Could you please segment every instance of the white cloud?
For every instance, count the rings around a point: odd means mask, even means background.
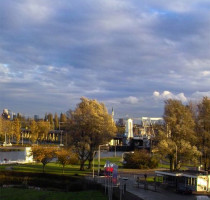
[[[123,99],[122,102],[122,103],[131,104],[136,104],[140,101],[139,100],[138,98],[133,96],[129,96],[129,97]]]
[[[197,91],[192,94],[192,99],[197,100],[198,100],[205,96],[210,97],[210,91],[200,92],[201,91]]]
[[[202,76],[207,77],[205,76],[210,76],[210,71],[202,71],[201,74]]]
[[[5,64],[0,63],[0,73],[7,74],[9,74],[10,71],[7,65]]]
[[[161,94],[160,92],[156,91],[154,91],[153,94],[154,98],[160,100],[172,99],[176,99],[181,101],[183,102],[187,102],[187,98],[185,97],[184,93],[180,93],[176,95],[169,91],[165,91]]]
[[[160,93],[158,91],[154,91],[153,94],[153,96],[158,97],[160,96]]]

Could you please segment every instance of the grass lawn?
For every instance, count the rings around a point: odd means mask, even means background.
[[[7,188],[6,188],[0,188],[0,199],[3,200],[29,200],[27,199],[34,200],[38,200],[36,199],[45,200],[70,200],[68,199],[77,200],[106,200],[109,198],[105,196],[105,195],[98,191],[92,191],[72,192],[68,192],[42,191],[41,189],[41,191],[30,189]]]
[[[4,165],[0,166],[0,170],[4,170],[9,168],[12,167],[12,170],[17,171],[23,172],[42,173],[42,164],[40,163],[34,163],[32,164],[28,164],[10,165]],[[75,165],[69,165],[65,166],[64,170],[64,174],[67,175],[71,176],[78,175],[83,176],[88,174],[92,174],[92,169],[87,169],[87,162],[85,165],[85,171],[80,171],[80,166],[79,164]],[[55,162],[51,162],[53,163],[48,163],[45,168],[45,172],[47,173],[58,174],[62,174],[62,166]],[[108,160],[112,163],[114,163],[118,165],[120,169],[122,166],[122,164],[120,162],[121,158],[119,157],[112,157],[110,158],[101,158],[100,162],[100,166],[102,170],[104,166],[107,160]],[[97,157],[94,161],[94,168],[96,172],[98,168],[98,162]]]

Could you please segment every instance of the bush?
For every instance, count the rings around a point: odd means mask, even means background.
[[[129,154],[125,154],[124,160],[125,160],[124,166],[125,168],[140,169],[156,168],[158,165],[158,160],[154,157],[150,156],[150,154],[145,150],[139,150],[141,151],[136,151],[133,153]]]
[[[78,176],[76,177],[52,174],[42,173],[19,172],[14,171],[0,171],[0,187],[3,185],[32,186],[43,188],[60,189],[58,190],[69,191],[79,191],[93,189],[98,189],[100,185],[97,184],[93,182],[91,182],[87,180],[83,177]]]

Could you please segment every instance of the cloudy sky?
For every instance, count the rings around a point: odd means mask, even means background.
[[[164,100],[168,98],[174,98],[186,103],[190,100],[198,101],[204,96],[210,96],[210,0],[178,0],[174,1],[164,0],[81,0],[74,1],[63,0],[0,0],[0,109],[7,108],[15,112],[20,112],[28,116],[36,114],[43,116],[45,112],[60,113],[74,108],[82,96],[98,100],[105,103],[109,111],[114,107],[116,117],[140,117],[145,116],[158,117],[163,115]]]

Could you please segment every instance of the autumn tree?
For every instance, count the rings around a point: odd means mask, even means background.
[[[198,104],[198,108],[197,123],[197,128],[198,144],[200,151],[201,149],[202,155],[202,162],[204,165],[204,169],[207,170],[210,165],[210,99],[207,97],[203,97],[202,101]]]
[[[48,113],[47,118],[47,120],[50,124],[50,128],[53,129],[54,129],[54,125],[53,114],[52,113]]]
[[[62,172],[64,175],[64,168],[65,166],[70,164],[74,164],[78,163],[78,160],[76,154],[71,150],[73,149],[58,149],[60,150],[56,151],[57,162],[61,165],[62,165]]]
[[[163,131],[159,131],[159,140],[158,147],[159,153],[165,156],[167,155],[169,159],[170,163],[170,170],[178,169],[184,161],[189,160],[196,160],[200,153],[195,145],[196,143],[196,138],[194,128],[195,128],[195,124],[189,107],[182,104],[181,101],[169,99],[165,101],[164,117],[165,124],[165,128]]]
[[[47,122],[42,120],[38,122],[37,125],[38,139],[41,141],[46,140],[49,132],[50,130],[50,124]]]
[[[12,122],[9,120],[3,119],[2,117],[2,132],[4,136],[5,140],[6,143],[10,143],[10,139],[11,139],[13,133],[12,126]]]
[[[14,118],[12,129],[13,129],[13,133],[15,136],[16,140],[16,144],[20,144],[19,143],[21,136],[21,124],[18,118],[16,118],[15,120]]]
[[[84,164],[87,159],[89,162],[89,168],[91,167],[91,163],[93,159],[93,153],[97,150],[99,145],[109,142],[112,137],[113,137],[116,130],[115,124],[113,123],[112,116],[108,112],[104,104],[100,103],[96,100],[91,100],[87,98],[82,97],[81,102],[77,105],[76,109],[69,114],[72,123],[68,130],[71,132],[71,144],[75,145],[77,154],[79,158],[80,162],[80,170],[84,170]]]
[[[43,166],[43,174],[45,171],[45,167],[51,160],[52,162],[52,159],[56,157],[56,154],[57,148],[53,147],[43,146],[34,146],[31,151],[31,155],[33,155],[33,159],[38,162],[41,162]]]
[[[144,150],[137,150],[139,151],[135,151],[132,153],[126,153],[124,156],[124,161],[123,165],[125,168],[136,169],[143,169],[154,168],[158,166],[158,161],[155,157],[150,155],[148,151]]]
[[[67,120],[66,114],[62,113],[60,115],[60,122],[66,122]]]
[[[3,120],[1,116],[0,117],[0,140],[3,140]]]
[[[37,141],[38,137],[38,128],[37,124],[33,119],[30,123],[30,127],[31,137],[31,142],[34,143]]]
[[[54,116],[54,129],[57,130],[59,129],[59,121],[57,113],[55,113]]]

